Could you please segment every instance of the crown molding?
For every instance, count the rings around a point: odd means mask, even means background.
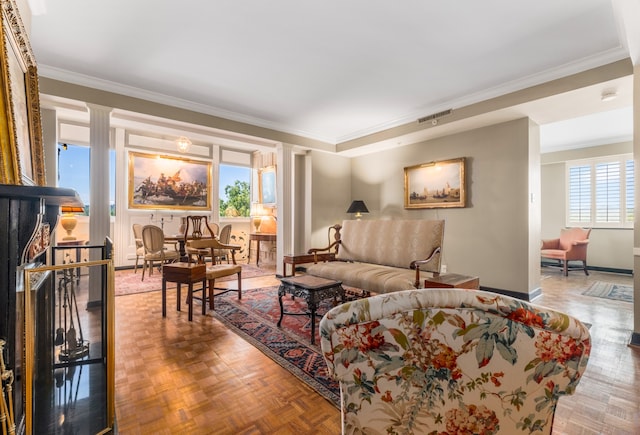
[[[334,143],[331,139],[322,137],[308,132],[284,127],[280,124],[199,103],[194,102],[114,82],[45,65],[38,65],[38,72],[40,76],[73,84],[92,88],[108,92],[125,95],[156,103],[235,121],[253,125],[328,143]]]

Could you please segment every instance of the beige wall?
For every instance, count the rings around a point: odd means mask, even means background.
[[[565,161],[631,153],[634,151],[632,141],[613,144],[545,154],[542,157],[542,222],[541,235],[543,239],[550,239],[558,237],[561,228],[566,227],[566,199],[567,195]],[[587,264],[590,266],[615,269],[633,270],[633,229],[610,229],[594,228],[591,233],[588,253]]]
[[[351,217],[346,212],[353,198],[351,186],[351,159],[333,154],[311,151],[312,169],[311,184],[311,244],[308,248],[314,247],[318,248],[328,246],[328,239],[327,232],[329,227]]]
[[[540,289],[540,242],[541,220],[541,170],[540,163],[541,159],[540,150],[540,127],[534,122],[529,119],[528,158],[528,195],[527,199],[528,207],[528,275],[528,289]]]
[[[526,294],[539,287],[539,276],[532,277],[533,284],[529,282],[529,252],[530,188],[529,167],[530,129],[529,120],[525,118],[370,155],[354,158],[352,164],[352,198],[364,200],[371,212],[365,219],[445,219],[445,232],[443,262],[451,272],[469,275],[478,275],[482,286]],[[404,210],[404,167],[421,163],[466,156],[466,168],[467,208]],[[539,241],[539,233],[533,237]],[[536,150],[539,144],[532,144]]]

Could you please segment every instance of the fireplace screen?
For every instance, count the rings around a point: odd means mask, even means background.
[[[24,369],[24,404],[26,433],[99,433],[113,427],[114,417],[114,297],[114,270],[112,258],[32,268],[24,270],[24,314],[25,318]],[[50,285],[31,287],[42,274],[46,274]],[[88,245],[85,249],[105,247]]]

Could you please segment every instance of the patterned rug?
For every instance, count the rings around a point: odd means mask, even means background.
[[[584,295],[609,299],[629,302],[633,302],[633,287],[600,281],[595,281],[585,292],[581,293]]]
[[[117,270],[115,276],[115,296],[119,296],[161,290],[162,286],[162,275],[156,268],[150,276],[147,270],[144,280],[142,282],[142,271],[139,267],[136,273],[131,269]],[[254,265],[242,264],[242,279],[271,275],[275,274],[275,266],[267,267],[258,267]],[[217,282],[224,281],[236,280],[236,274],[231,276],[223,277],[216,280]],[[176,283],[168,283],[166,288],[175,288]]]
[[[297,377],[339,408],[339,400],[340,396],[338,383],[328,377],[327,369],[319,348],[319,340],[318,325],[316,325],[316,345],[310,345],[310,316],[284,316],[281,329],[276,326],[280,316],[277,292],[278,286],[244,290],[240,302],[234,292],[215,298],[215,312],[208,312],[213,316]],[[285,312],[304,312],[307,304],[299,298],[294,300],[287,295],[283,300]],[[323,302],[317,312],[317,323],[327,310],[332,307],[333,301],[330,299]],[[357,289],[345,289],[349,292],[357,293]]]

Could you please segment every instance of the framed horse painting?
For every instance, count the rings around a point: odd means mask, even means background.
[[[169,209],[210,211],[212,202],[212,185],[211,162],[193,160],[186,158],[164,156],[134,152],[129,152],[128,204],[130,209]]]

